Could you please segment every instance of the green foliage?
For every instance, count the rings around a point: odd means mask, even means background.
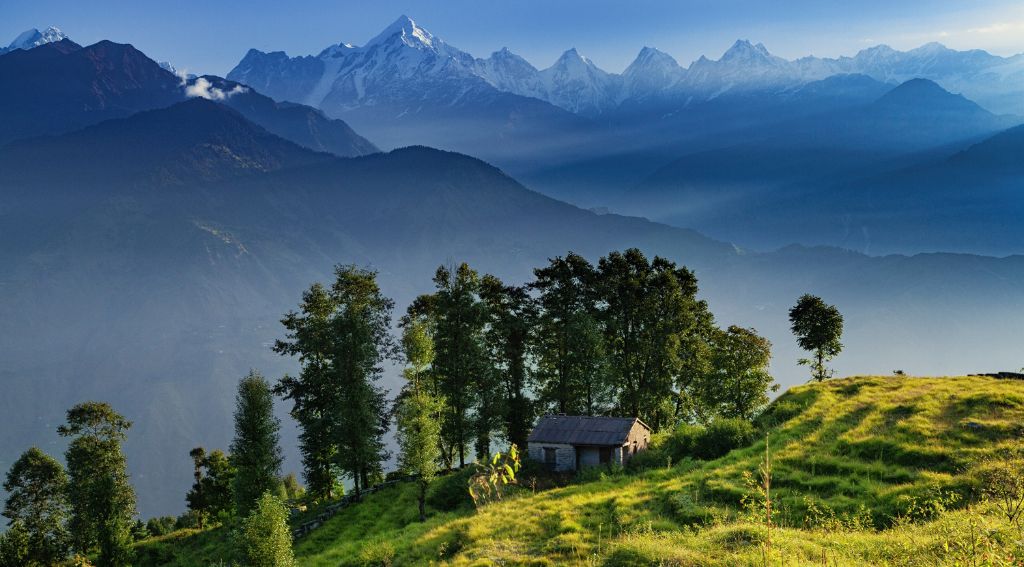
[[[8,472],[3,487],[8,493],[3,515],[24,530],[28,538],[25,561],[45,565],[57,564],[67,556],[70,538],[65,525],[68,514],[67,489],[68,478],[63,466],[57,461],[39,449],[34,447],[21,455]]]
[[[305,488],[300,483],[294,473],[289,473],[281,478],[281,484],[284,490],[285,496],[289,501],[296,501],[304,497],[305,493]]]
[[[442,511],[472,510],[473,502],[467,488],[470,479],[475,472],[472,468],[466,468],[437,478],[427,489],[426,501],[429,506]]]
[[[540,309],[534,334],[534,349],[537,361],[535,378],[538,405],[547,411],[566,414],[599,415],[610,409],[614,403],[613,391],[599,318],[598,274],[593,265],[581,256],[570,252],[565,256],[551,259],[548,266],[534,270],[535,280],[528,286],[539,294],[538,302]]]
[[[411,320],[405,324],[402,343],[410,366],[404,371],[408,382],[402,395],[396,403],[397,439],[400,449],[400,469],[406,474],[418,476],[419,493],[418,502],[420,521],[426,520],[425,504],[427,487],[438,471],[438,450],[441,440],[441,417],[444,411],[443,400],[431,393],[424,375],[432,359],[433,351],[422,321]]]
[[[513,443],[505,454],[497,452],[488,462],[476,463],[477,471],[469,480],[469,493],[474,503],[478,508],[494,501],[500,501],[508,485],[512,485],[517,483],[516,475],[521,466],[520,457],[517,446]]]
[[[172,516],[162,516],[149,519],[146,523],[147,531],[153,536],[163,536],[173,532],[176,528],[176,519]]]
[[[362,550],[359,555],[359,560],[361,565],[367,567],[390,567],[394,564],[396,553],[394,545],[390,541],[383,539],[378,539],[367,544]]]
[[[231,445],[231,463],[235,468],[231,491],[237,516],[245,518],[262,494],[277,490],[280,466],[283,458],[279,444],[280,421],[273,415],[273,401],[269,383],[254,369],[239,382],[234,418],[235,426],[235,435]]]
[[[253,567],[292,567],[296,564],[293,553],[291,533],[288,524],[288,510],[284,503],[270,492],[265,492],[256,502],[251,512],[242,522],[239,532],[239,547],[242,551],[246,565]]]
[[[199,527],[203,527],[204,523],[211,518],[217,518],[223,514],[231,514],[234,502],[232,491],[232,484],[235,473],[235,469],[226,455],[221,450],[215,450],[208,454],[201,446],[193,449],[190,453],[194,463],[194,483],[186,496],[187,507],[196,513],[199,520]]]
[[[433,376],[436,381],[437,393],[444,397],[447,409],[442,420],[442,456],[446,465],[451,466],[457,453],[460,468],[466,464],[465,451],[467,445],[475,436],[478,453],[488,453],[491,432],[501,410],[491,397],[480,394],[492,391],[493,372],[488,368],[484,332],[487,316],[486,306],[480,299],[480,276],[464,262],[453,270],[441,265],[435,273],[434,282],[436,290],[434,294],[420,297],[410,308],[410,312],[429,317],[432,325],[434,347]],[[476,416],[470,415],[474,408],[478,411]]]
[[[293,401],[291,415],[300,426],[299,447],[302,457],[304,479],[313,498],[331,498],[336,484],[335,463],[337,447],[334,441],[337,418],[335,411],[341,402],[337,399],[341,391],[334,385],[332,352],[333,344],[331,320],[337,307],[337,301],[323,284],[315,283],[303,294],[299,312],[289,312],[281,321],[288,332],[285,340],[275,342],[274,351],[285,356],[297,356],[301,366],[299,377],[285,375],[274,388],[275,393]]]
[[[537,320],[537,305],[524,286],[505,286],[496,276],[487,275],[482,279],[480,295],[487,308],[488,322],[485,333],[485,343],[493,371],[496,375],[498,388],[491,397],[498,407],[493,411],[500,419],[503,437],[511,443],[525,446],[533,421],[533,405],[527,394],[529,367],[528,355],[531,343],[531,332]]]
[[[692,456],[697,459],[708,460],[715,459],[723,456],[735,449],[749,445],[755,438],[755,429],[749,421],[735,418],[713,420],[692,439]]]
[[[826,304],[820,297],[806,294],[799,298],[798,302],[789,312],[791,328],[801,348],[814,353],[814,359],[801,359],[799,364],[811,366],[813,380],[821,381],[831,377],[832,371],[824,364],[839,354],[843,346],[840,341],[843,329],[843,317],[835,306]]]
[[[699,407],[695,413],[704,419],[716,416],[749,420],[765,407],[769,401],[768,392],[777,390],[778,386],[772,387],[773,379],[767,370],[771,357],[771,343],[751,329],[732,326],[726,331],[715,329],[711,332],[709,360],[703,371],[697,374],[690,386],[689,395],[692,403]]]
[[[376,384],[381,376],[383,362],[395,354],[390,329],[393,301],[382,294],[376,280],[376,272],[352,266],[337,266],[335,270],[335,280],[329,289],[317,282],[303,296],[300,313],[289,312],[282,321],[288,332],[286,339],[276,343],[275,351],[283,355],[298,356],[303,369],[298,377],[284,376],[274,391],[293,401],[292,415],[301,426],[300,442],[306,483],[314,498],[331,498],[334,494],[336,470],[340,470],[352,480],[357,494],[372,483],[371,477],[382,476],[381,462],[388,456],[382,438],[387,429],[386,393]]]
[[[1010,523],[1019,526],[1022,512],[1024,512],[1024,461],[1019,457],[1011,457],[1007,455],[1003,455],[985,462],[976,470],[975,474],[984,493],[998,508]]]
[[[135,514],[135,493],[129,481],[125,458],[121,448],[121,444],[131,423],[105,403],[87,402],[75,406],[67,411],[67,423],[57,428],[60,435],[71,438],[66,453],[69,480],[68,499],[72,510],[69,525],[74,550],[82,554],[90,553],[98,546],[99,563],[113,567],[128,565],[131,560],[131,536],[132,518]]]
[[[699,331],[701,324],[706,322],[707,304],[696,299],[697,282],[693,273],[684,267],[679,268],[671,261],[657,256],[650,262],[638,249],[630,249],[623,253],[613,252],[599,261],[601,296],[605,305],[601,315],[605,336],[605,345],[617,394],[615,412],[640,417],[656,431],[674,421],[677,409],[674,390],[685,366],[687,338]]]
[[[30,535],[22,522],[14,521],[5,532],[0,533],[0,567],[24,567],[31,564],[30,553]],[[38,563],[38,565],[49,565],[46,563]]]

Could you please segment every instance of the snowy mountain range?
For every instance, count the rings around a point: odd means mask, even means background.
[[[707,100],[731,91],[790,89],[840,74],[862,74],[893,85],[915,78],[927,78],[952,91],[962,93],[996,113],[1024,113],[1024,54],[1003,58],[980,50],[954,51],[934,42],[903,53],[884,45],[863,50],[852,57],[822,58],[810,56],[791,61],[771,54],[765,46],[740,39],[716,61],[703,56],[685,68],[668,54],[646,46],[622,74],[605,72],[575,49],[566,50],[550,68],[538,69],[506,47],[482,60],[444,42],[404,15],[361,48],[345,43],[331,46],[318,55],[291,58],[282,52],[265,53],[252,49],[228,76],[277,97],[325,108],[349,108],[399,96],[403,90],[424,95],[423,86],[445,84],[453,97],[481,83],[503,92],[540,99],[574,113],[591,116],[611,112],[627,101],[674,98],[684,101]]]
[[[41,32],[37,29],[33,28],[26,31],[17,36],[7,47],[0,47],[0,54],[2,54],[19,49],[27,50],[48,43],[58,42],[69,37],[59,29],[51,26]]]

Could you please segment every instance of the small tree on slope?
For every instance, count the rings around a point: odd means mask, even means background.
[[[243,520],[240,532],[240,546],[245,556],[245,564],[254,567],[292,567],[296,564],[293,555],[291,533],[287,522],[288,511],[284,503],[269,492],[265,492],[255,503],[251,513]]]
[[[833,373],[825,364],[841,352],[843,346],[840,341],[843,329],[843,316],[835,306],[826,304],[821,298],[810,294],[804,294],[789,312],[792,332],[796,335],[800,347],[813,353],[813,358],[798,360],[801,365],[811,366],[812,379],[822,381],[830,377]]]

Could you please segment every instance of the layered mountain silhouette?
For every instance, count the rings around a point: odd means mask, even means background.
[[[907,193],[902,186],[919,186],[918,175],[921,170],[1021,121],[1018,117],[995,115],[963,97],[947,92],[932,81],[916,79],[895,87],[871,103],[822,112],[745,130],[739,142],[719,148],[690,153],[657,170],[619,201],[618,209],[732,238],[751,245],[778,246],[793,242],[817,242],[883,252],[907,250],[972,250],[953,243],[939,232],[962,237],[969,226],[978,227],[971,217],[945,219],[925,232],[940,238],[931,244],[918,237],[911,241],[878,226],[882,222],[905,227],[900,216],[906,209],[904,195],[912,194],[923,211],[944,207],[938,198],[948,181],[928,179],[936,188],[931,198],[926,190]],[[957,178],[971,188],[978,207],[996,206],[988,197],[1000,191],[990,185],[991,175],[982,175],[973,179]],[[1005,233],[1002,244],[974,249],[1005,253],[1024,245],[1022,240]],[[861,185],[886,186],[885,190],[866,192]]]
[[[192,97],[212,98],[237,110],[248,118],[275,133],[308,148],[344,156],[361,155],[378,151],[376,147],[341,121],[326,118],[321,111],[301,105],[278,103],[246,87],[212,76],[183,80],[130,45],[104,41],[83,48],[64,37],[29,49],[13,50],[0,57],[0,145],[17,139],[68,132],[113,118],[122,118],[140,111],[166,107]]]

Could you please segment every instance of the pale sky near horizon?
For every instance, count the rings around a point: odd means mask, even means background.
[[[251,0],[243,3],[212,0],[180,0],[172,3],[149,0],[17,0],[0,7],[0,45],[5,45],[25,29],[57,26],[82,45],[105,39],[132,44],[154,59],[168,61],[191,72],[225,75],[250,48],[298,55],[315,54],[327,46],[342,42],[362,44],[403,14],[452,45],[481,58],[506,46],[540,68],[550,66],[564,50],[574,47],[607,71],[621,72],[645,45],[667,52],[685,66],[703,54],[715,60],[738,38],[764,43],[771,52],[784,57],[852,55],[863,48],[882,43],[906,50],[935,40],[955,49],[982,49],[1003,56],[1024,52],[1024,2],[1001,0],[865,0],[857,1],[797,0],[774,2],[762,0],[637,0],[630,2],[607,0],[426,0],[412,1]]]

